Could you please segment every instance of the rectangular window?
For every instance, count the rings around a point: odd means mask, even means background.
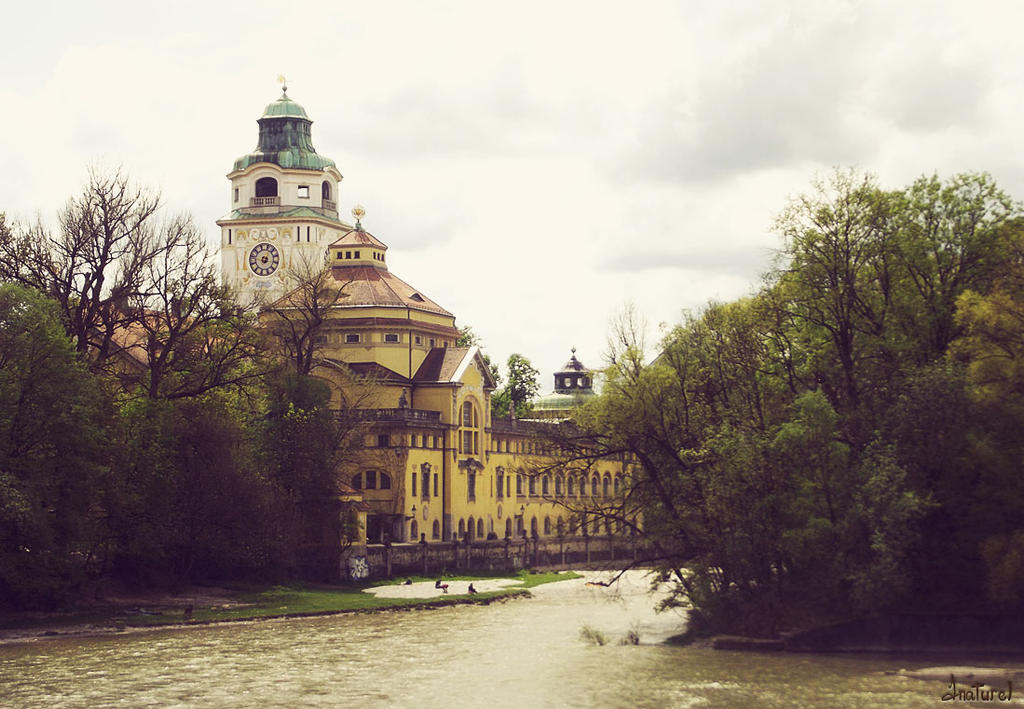
[[[239,198],[239,190],[238,188],[234,188],[233,193],[233,200],[234,202],[238,202]]]
[[[384,343],[399,343],[399,334],[388,333],[384,335]]]
[[[390,439],[389,434],[378,434],[377,439],[377,448],[386,448],[390,446]]]
[[[429,345],[431,348],[435,347],[435,340],[434,338],[430,338],[429,341]]]
[[[422,489],[424,498],[429,499],[430,495],[430,475],[429,471],[422,471]],[[436,489],[435,491],[435,497],[436,495]]]
[[[365,475],[365,489],[376,489],[377,482],[376,477],[376,471],[367,471]]]
[[[417,491],[417,474],[413,471],[412,477],[412,481],[411,485],[412,495],[415,496]]]
[[[352,253],[354,253],[354,257],[355,259],[359,259],[360,257],[360,251],[357,250]]]
[[[433,488],[434,498],[438,497],[438,474],[435,473],[433,476]]]
[[[467,496],[469,500],[475,500],[475,491],[476,475],[474,471],[469,471],[467,477]]]
[[[422,337],[418,335],[416,335],[414,341],[416,345],[422,345]]]
[[[469,454],[473,453],[472,447],[473,439],[473,433],[469,431],[463,431],[462,452],[464,454]]]
[[[345,258],[347,259],[351,259],[351,251],[346,251],[345,254]]]
[[[309,185],[300,185],[298,188],[298,197],[301,199],[309,199]]]
[[[232,241],[232,230],[230,229],[228,229],[228,244],[231,245]]]
[[[354,334],[350,333],[345,335],[345,342],[350,344],[355,343],[360,343],[360,334]]]
[[[306,230],[307,244],[310,240],[310,227],[308,226],[307,225]]]

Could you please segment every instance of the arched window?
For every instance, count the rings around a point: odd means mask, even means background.
[[[438,520],[434,520],[432,527],[432,539],[440,539],[440,524]]]
[[[579,496],[582,497],[586,495],[587,491],[587,480],[585,476],[580,478],[579,489]]]
[[[469,517],[467,524],[467,533],[469,538],[473,539],[475,535],[475,530],[474,517]]]
[[[575,497],[575,479],[571,475],[568,477],[567,486],[568,486],[567,493],[569,497]]]
[[[564,483],[562,475],[557,475],[555,479],[555,493],[556,497],[562,497],[563,495]]]
[[[460,540],[465,536],[466,530],[465,520],[460,519],[458,525],[458,536]]]
[[[362,473],[358,473],[352,477],[351,482],[351,486],[356,489],[362,489]]]
[[[511,518],[507,518],[505,525],[505,537],[507,538],[511,537],[512,531],[512,522]]]
[[[331,200],[332,196],[331,186],[330,182],[326,180],[322,182],[322,199]]]
[[[522,535],[524,531],[523,522],[523,516],[516,516],[516,532],[517,536]]]
[[[536,517],[532,517],[530,527],[531,537],[538,537],[538,522]]]
[[[480,539],[484,538],[485,534],[484,527],[484,522],[481,518],[477,521],[477,525],[476,538]]]
[[[547,497],[550,493],[550,477],[546,474],[542,479],[542,494]]]
[[[385,473],[381,472],[379,475],[379,489],[386,490],[391,489],[391,479],[389,475]]]
[[[599,483],[599,479],[597,475],[593,475],[591,482],[591,496],[596,497],[598,496]]]
[[[523,496],[523,479],[521,474],[516,474],[516,492],[518,496]]]
[[[536,495],[536,478],[531,475],[528,482],[529,491],[529,495],[533,496]]]
[[[546,516],[544,519],[543,530],[544,528],[544,535],[547,536],[551,534],[551,525],[550,518]]]
[[[264,177],[257,180],[255,184],[255,197],[274,197],[278,195],[278,184],[276,179],[272,177]]]
[[[602,493],[604,497],[609,497],[611,492],[611,477],[609,473],[605,473],[603,481]]]
[[[410,535],[409,540],[414,541],[418,540],[418,525],[416,520],[412,520],[410,524]]]
[[[558,536],[564,536],[565,530],[565,523],[563,518],[559,517],[556,522],[556,528]]]
[[[621,483],[622,479],[620,475],[616,475],[614,479],[614,493],[617,497],[620,493],[621,489]]]

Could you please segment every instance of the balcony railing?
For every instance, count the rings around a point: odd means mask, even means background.
[[[252,197],[250,200],[250,206],[255,207],[276,206],[280,205],[280,196],[270,196],[268,197]]]
[[[436,411],[404,408],[387,408],[383,409],[369,409],[359,412],[364,419],[378,421],[398,421],[409,422],[440,423],[440,412]]]
[[[324,198],[322,201],[322,208],[333,211],[337,211],[337,201],[331,200]]]

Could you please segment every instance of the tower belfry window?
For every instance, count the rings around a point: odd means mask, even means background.
[[[278,184],[276,179],[271,177],[265,177],[257,180],[255,185],[256,191],[256,197],[273,197],[278,195]]]

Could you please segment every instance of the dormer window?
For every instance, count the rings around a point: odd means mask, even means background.
[[[322,199],[326,199],[328,200],[332,199],[332,195],[331,184],[327,181],[323,181],[322,186]]]
[[[299,185],[298,188],[298,197],[301,199],[309,199],[309,185]]]

